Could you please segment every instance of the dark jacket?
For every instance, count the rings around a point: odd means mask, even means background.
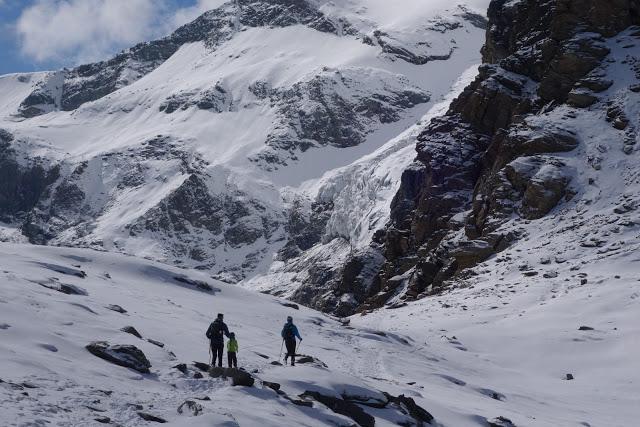
[[[219,344],[224,342],[223,336],[229,337],[229,331],[227,326],[221,319],[216,319],[209,327],[206,333],[207,338],[213,343]]]
[[[300,339],[301,340],[302,339],[296,326],[291,322],[287,322],[284,326],[281,333],[282,338],[286,340],[294,339],[296,337]]]

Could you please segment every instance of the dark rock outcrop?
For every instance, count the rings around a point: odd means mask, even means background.
[[[212,367],[208,364],[201,362],[194,361],[193,364],[196,368],[203,372],[208,372],[211,368]]]
[[[346,401],[342,399],[320,393],[316,391],[306,391],[299,396],[302,398],[312,399],[322,404],[330,409],[334,412],[350,418],[362,427],[375,427],[375,421],[374,417],[367,413],[359,406],[351,402]]]
[[[168,422],[164,419],[158,416],[144,412],[140,411],[137,412],[137,413],[139,417],[146,421],[158,423],[166,423]]]
[[[126,326],[120,329],[123,332],[133,335],[138,338],[141,339],[142,339],[142,335],[137,331],[135,327],[131,326]]]
[[[93,342],[86,346],[86,349],[92,354],[111,363],[138,371],[138,372],[147,374],[150,373],[151,364],[141,350],[132,345],[111,345],[107,342],[101,341]]]
[[[0,221],[9,223],[23,219],[27,212],[34,208],[38,202],[49,190],[49,186],[58,179],[60,172],[58,167],[50,165],[40,159],[34,158],[28,158],[26,164],[20,153],[13,135],[4,129],[0,129]]]
[[[174,366],[172,367],[175,369],[186,375],[188,373],[188,369],[186,364],[182,363]]]
[[[412,398],[401,395],[396,397],[386,394],[388,399],[391,404],[399,408],[400,411],[412,417],[416,422],[418,427],[420,427],[426,424],[431,424],[434,418],[428,411],[416,404]]]
[[[178,407],[177,411],[179,415],[187,414],[193,416],[200,416],[204,409],[202,405],[192,400],[187,400]]]
[[[487,421],[488,427],[516,427],[511,420],[502,416]]]
[[[120,306],[115,304],[111,304],[104,307],[112,311],[114,311],[122,314],[126,314],[127,312],[127,310],[126,310]]]
[[[230,378],[233,386],[240,386],[251,387],[255,384],[255,380],[252,375],[245,371],[239,369],[231,368],[211,367],[209,370],[209,375],[214,378],[221,378],[225,379]]]
[[[160,111],[170,114],[178,110],[186,110],[192,107],[217,113],[234,110],[232,95],[220,85],[215,85],[214,87],[197,93],[189,92],[182,92],[170,96],[159,107]]]
[[[260,239],[270,242],[277,237],[276,233],[280,226],[279,212],[274,213],[262,202],[230,187],[221,193],[212,193],[207,185],[209,178],[205,174],[193,173],[188,176],[183,183],[133,223],[127,227],[131,236],[147,233],[153,234],[155,239],[163,245],[173,258],[181,263],[192,262],[200,269],[214,269],[215,277],[221,280],[233,282],[243,279],[244,275],[260,262],[260,253],[249,254],[241,265],[232,266],[225,270],[213,256],[212,250],[220,246],[228,246],[238,248],[253,244]],[[206,290],[214,290],[211,286],[203,282],[177,276],[176,280]]]
[[[309,80],[296,83],[292,87],[283,89],[273,89],[263,82],[256,82],[251,89],[256,96],[267,99],[278,112],[274,130],[267,136],[266,143],[267,147],[252,159],[268,171],[287,165],[287,160],[297,158],[296,154],[307,151],[310,147],[329,146],[344,148],[361,144],[376,125],[390,123],[400,120],[402,112],[417,105],[428,102],[431,96],[417,87],[412,86],[408,80],[389,73],[358,68],[336,69],[326,68]]]
[[[62,283],[56,280],[52,279],[47,282],[35,282],[39,284],[39,285],[52,290],[69,295],[74,295],[87,296],[88,292],[84,289],[76,285]]]

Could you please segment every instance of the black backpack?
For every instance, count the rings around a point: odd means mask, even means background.
[[[295,338],[294,329],[294,325],[292,324],[286,324],[284,330],[284,338],[288,340],[293,339]]]
[[[210,339],[210,340],[220,336],[221,334],[222,327],[221,326],[221,322],[215,321],[210,325],[206,333],[207,338]]]

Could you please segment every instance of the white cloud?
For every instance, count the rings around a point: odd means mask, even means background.
[[[68,65],[99,60],[108,57],[117,51],[142,41],[159,37],[192,20],[205,11],[219,6],[227,0],[199,0],[192,6],[170,11],[165,0],[36,0],[32,5],[26,8],[16,22],[15,29],[19,39],[21,51],[23,55],[37,62],[46,62]]]
[[[26,57],[37,62],[69,65],[105,59],[117,51],[143,41],[166,35],[179,26],[191,21],[204,12],[217,7],[229,0],[195,0],[195,5],[174,10],[169,9],[165,0],[36,0],[33,4],[23,10],[14,27],[19,40],[22,54]],[[1,5],[6,0],[0,0]]]
[[[50,61],[78,62],[100,59],[112,53],[114,49],[130,45],[154,36],[158,29],[157,23],[163,11],[162,2],[151,0],[37,0],[34,4],[23,11],[17,22],[15,27],[21,43],[22,54],[39,62]]]

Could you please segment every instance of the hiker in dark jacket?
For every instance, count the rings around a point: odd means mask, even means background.
[[[223,314],[219,313],[215,321],[211,323],[206,333],[207,338],[210,340],[210,346],[213,356],[211,365],[215,366],[216,358],[218,361],[218,367],[222,367],[222,362],[224,347],[224,336],[228,337],[230,336],[228,328],[223,319]]]
[[[285,356],[285,364],[287,363],[287,359],[291,356],[291,366],[295,366],[296,344],[296,336],[301,342],[302,339],[297,328],[293,322],[292,317],[288,315],[287,321],[282,330],[281,335],[284,341],[286,346],[287,352]]]

